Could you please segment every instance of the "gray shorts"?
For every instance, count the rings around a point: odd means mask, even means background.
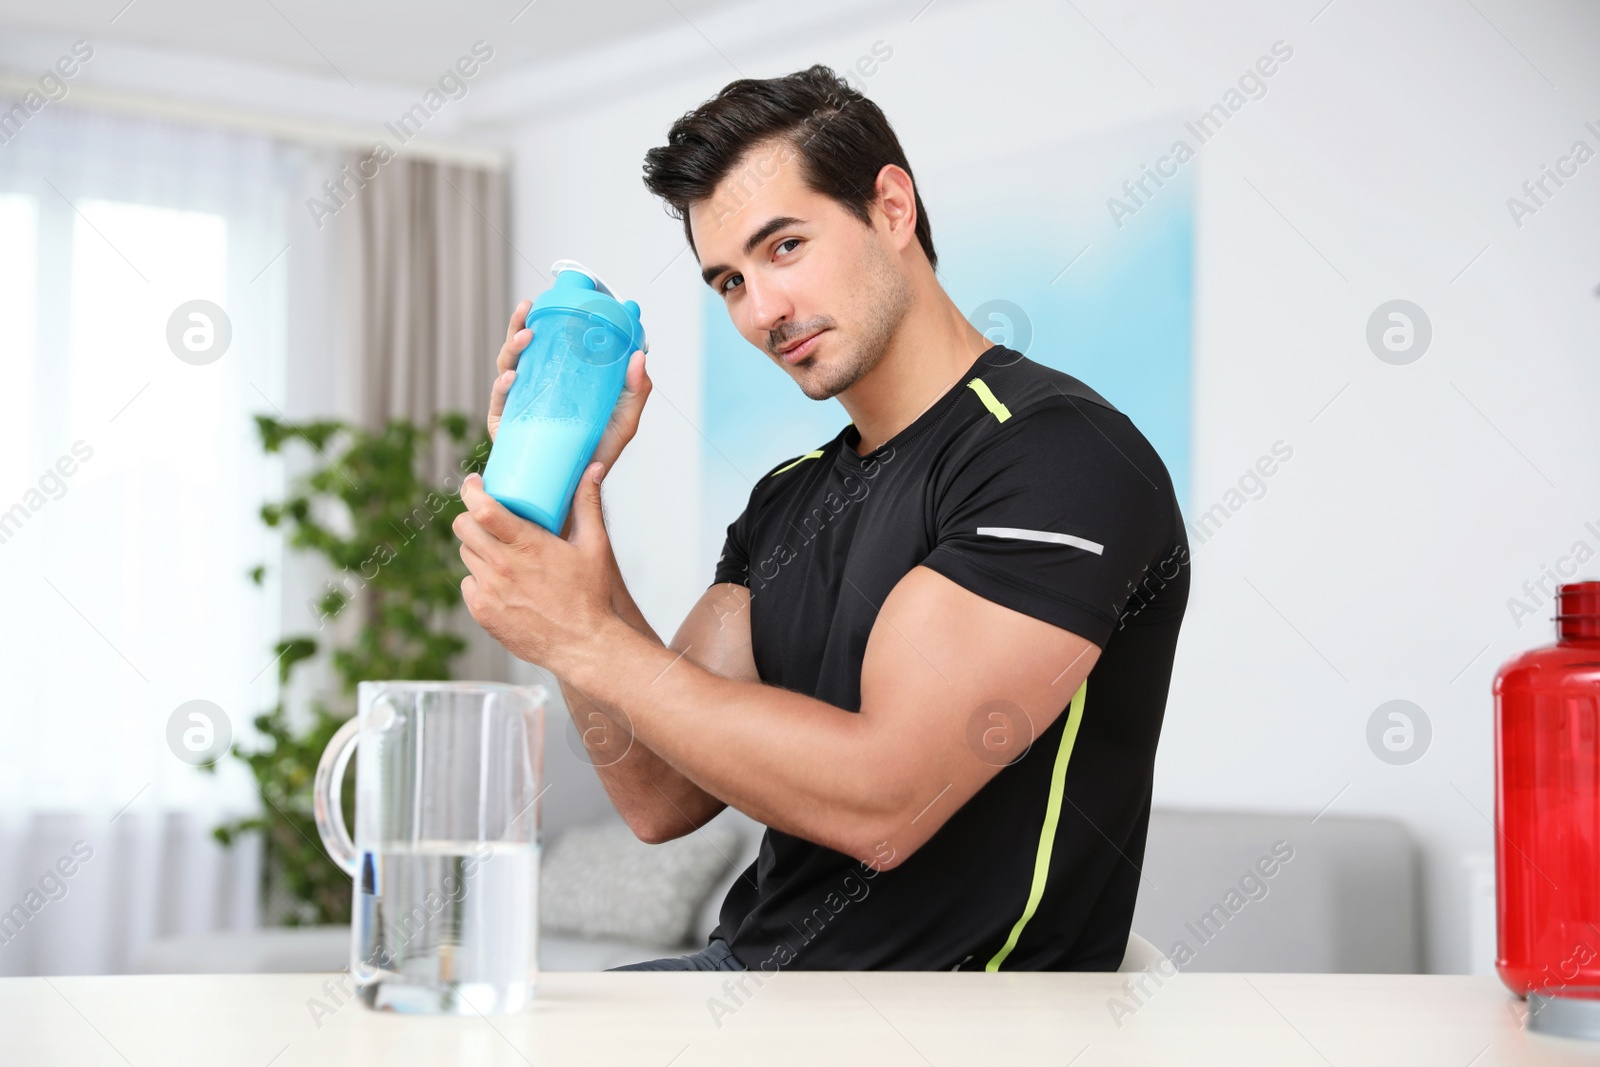
[[[720,939],[713,939],[706,948],[691,954],[657,959],[607,969],[613,971],[741,971],[747,969],[732,953],[727,943]]]

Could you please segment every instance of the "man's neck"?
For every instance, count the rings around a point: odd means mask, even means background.
[[[927,300],[913,303],[886,353],[867,375],[838,397],[860,435],[854,451],[864,456],[910,425],[950,389],[992,343],[968,322],[944,291],[936,285]]]

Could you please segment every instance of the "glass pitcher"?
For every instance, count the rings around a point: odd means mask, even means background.
[[[314,784],[314,815],[327,852],[353,879],[351,972],[361,999],[369,1008],[411,1013],[514,1013],[526,1004],[536,985],[540,801],[546,689],[485,682],[360,682],[357,714],[334,735],[320,760]],[[342,780],[352,752],[357,755],[354,841],[344,824],[341,801]]]

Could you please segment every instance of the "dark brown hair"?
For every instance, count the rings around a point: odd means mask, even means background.
[[[747,151],[765,141],[785,141],[797,151],[803,165],[802,176],[810,188],[837,201],[863,223],[870,225],[870,205],[876,198],[875,182],[882,167],[892,163],[912,173],[901,146],[882,110],[827,66],[821,65],[770,80],[742,79],[729,83],[715,97],[678,119],[669,130],[667,145],[648,150],[644,164],[644,182],[651,192],[664,200],[669,214],[683,222],[686,238],[693,247],[688,215],[690,204],[709,199]],[[917,216],[915,233],[932,267],[938,266],[928,216],[912,178]]]

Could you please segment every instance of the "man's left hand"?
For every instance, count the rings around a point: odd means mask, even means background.
[[[605,469],[602,463],[589,464],[574,495],[570,535],[566,540],[514,514],[485,492],[481,477],[475,474],[465,479],[460,496],[467,509],[453,521],[453,530],[461,541],[460,555],[471,573],[461,582],[462,597],[473,618],[502,645],[520,659],[563,674],[563,665],[587,642],[599,639],[605,626],[618,619],[610,603],[610,547],[601,510],[600,481]]]

